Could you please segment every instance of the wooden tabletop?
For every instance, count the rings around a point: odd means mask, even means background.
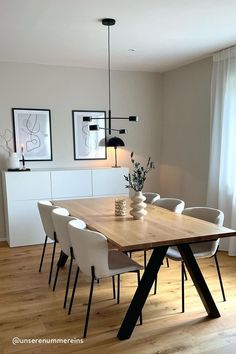
[[[126,216],[122,217],[115,216],[115,200],[117,198],[94,198],[71,200],[52,201],[54,204],[68,209],[71,215],[81,219],[85,221],[88,228],[98,231],[104,234],[112,244],[124,251],[137,250],[152,248],[159,246],[167,245],[171,246],[183,243],[191,243],[201,241],[212,240],[223,237],[236,236],[236,231],[201,220],[184,215],[175,213],[153,205],[147,204],[147,214],[143,220],[134,220],[129,213],[131,199],[122,197],[127,200],[127,212]]]

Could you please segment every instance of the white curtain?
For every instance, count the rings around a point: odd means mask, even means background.
[[[236,46],[217,53],[213,56],[213,65],[211,89],[211,145],[210,156],[207,203],[209,206],[217,208],[223,211],[225,215],[225,220],[224,225],[231,228],[236,229]],[[225,240],[221,239],[221,249],[228,251],[229,255],[236,255],[236,236]]]

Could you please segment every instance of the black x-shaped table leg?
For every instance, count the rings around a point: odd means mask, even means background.
[[[157,274],[162,264],[162,262],[167,252],[168,246],[162,246],[154,249],[145,271],[128,309],[117,336],[121,340],[129,339],[131,335],[145,303]],[[182,244],[177,246],[195,286],[210,318],[220,318],[220,314],[213,299],[206,283],[189,245],[187,244]]]

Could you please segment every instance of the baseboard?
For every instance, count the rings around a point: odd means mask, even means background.
[[[8,241],[7,240],[6,236],[4,239],[4,237],[0,237],[0,242],[4,241]]]

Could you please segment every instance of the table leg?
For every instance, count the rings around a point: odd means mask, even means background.
[[[143,307],[145,303],[157,274],[162,264],[162,262],[167,252],[168,246],[161,246],[163,247],[158,247],[154,249],[150,259],[145,270],[141,280],[137,288],[133,298],[122,323],[117,336],[121,340],[129,339],[132,334],[133,330],[140,315]]]
[[[182,245],[178,245],[178,249],[186,266],[194,284],[209,316],[209,317],[213,318],[217,318],[220,317],[220,314],[213,299],[206,283],[199,267],[194,256],[190,246],[188,245],[190,244],[180,244]]]

